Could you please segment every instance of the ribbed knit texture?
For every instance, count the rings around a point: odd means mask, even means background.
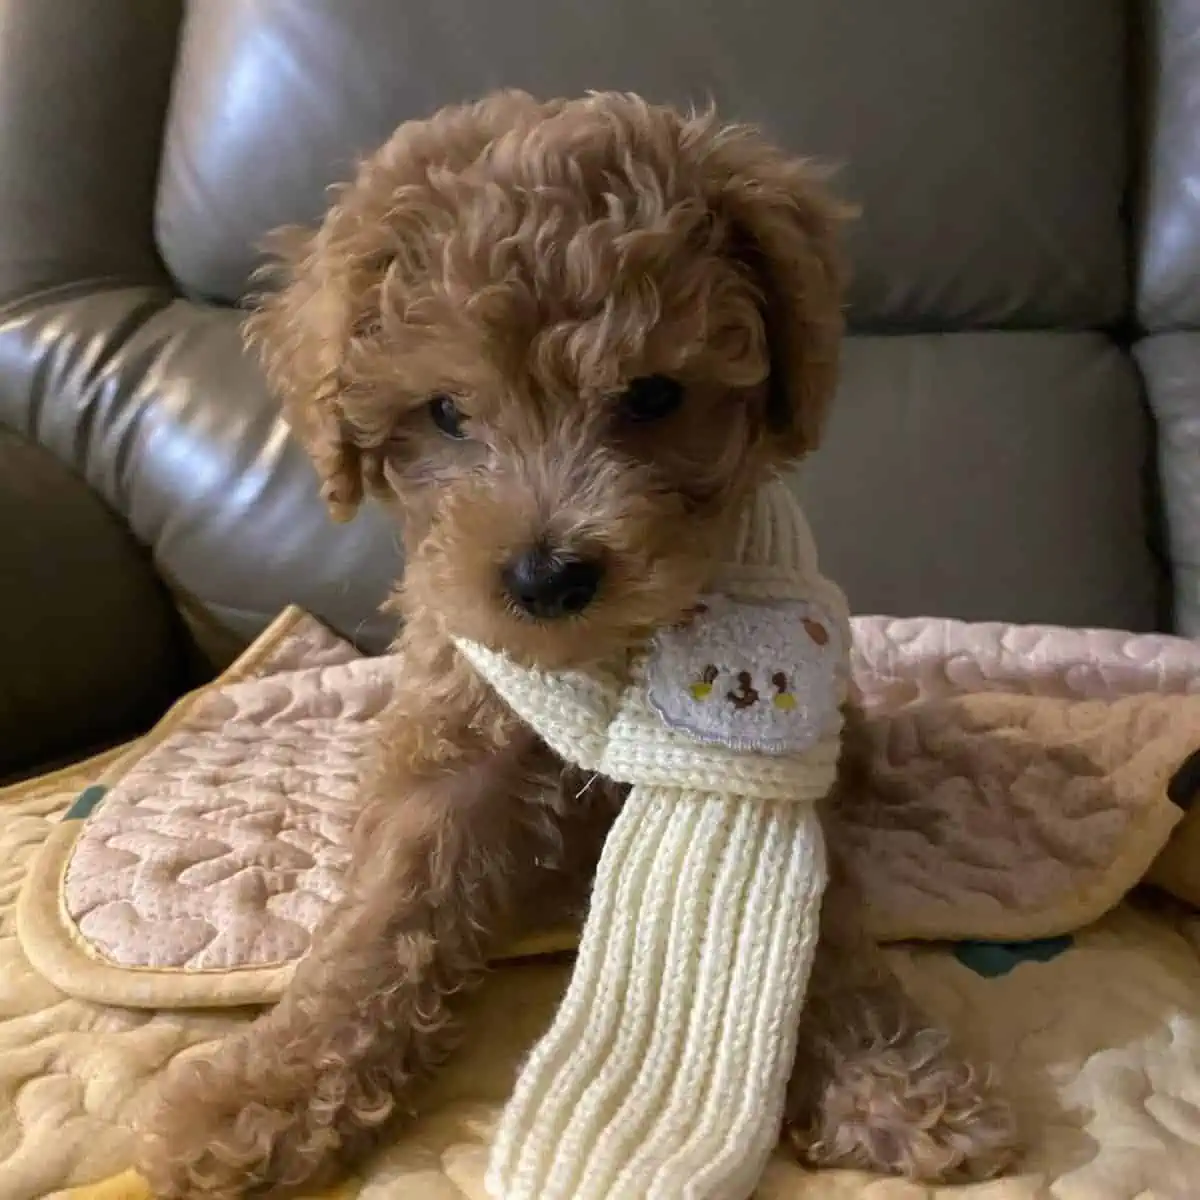
[[[497,1200],[743,1200],[753,1192],[779,1132],[800,1012],[814,952],[826,873],[823,840],[814,805],[834,781],[840,728],[837,718],[816,732],[804,752],[764,753],[699,738],[660,717],[646,686],[646,657],[622,672],[551,674],[522,667],[478,645],[462,642],[460,649],[503,698],[564,759],[633,787],[604,847],[572,979],[554,1022],[523,1067],[495,1138],[486,1186]],[[838,653],[849,646],[848,618],[841,592],[818,574],[813,539],[791,494],[777,482],[759,493],[713,581],[713,592],[743,603],[814,602],[835,621]],[[836,686],[842,699],[847,671],[839,660]]]

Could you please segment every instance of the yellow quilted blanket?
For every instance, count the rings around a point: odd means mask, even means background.
[[[949,1188],[937,1194],[993,1200],[1182,1200],[1200,1193],[1200,922],[1179,904],[1124,901],[1070,938],[1035,955],[993,946],[982,959],[955,948],[895,948],[890,953],[911,989],[1001,1069],[1026,1123],[1031,1151],[1019,1175],[972,1188]],[[30,869],[82,789],[115,766],[112,756],[0,793],[0,1200],[75,1196],[84,1200],[146,1200],[140,1183],[126,1173],[132,1124],[160,1068],[176,1053],[202,1045],[253,1016],[251,1009],[129,1009],[65,994],[33,968],[17,936],[16,903]],[[1200,677],[1200,649],[1178,641],[927,623],[862,624],[863,658],[888,703],[955,693],[965,680],[970,688],[1096,696],[1147,686],[1184,695]],[[469,1041],[424,1100],[422,1119],[339,1193],[348,1197],[480,1198],[487,1140],[521,1056],[545,1024],[565,982],[566,967],[543,961],[502,965],[472,1005]],[[932,1193],[905,1183],[840,1173],[808,1175],[781,1159],[773,1164],[759,1191],[767,1200],[917,1200]],[[235,669],[242,677],[336,652],[313,624],[292,613]],[[1195,834],[1190,819],[1167,841],[1179,812],[1151,803],[1166,848],[1150,869],[1186,896],[1196,880],[1175,849]],[[1003,909],[1004,897],[992,889],[989,903]]]

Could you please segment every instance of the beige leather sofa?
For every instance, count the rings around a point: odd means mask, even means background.
[[[389,633],[373,612],[398,564],[388,531],[374,513],[343,529],[326,522],[304,457],[288,439],[236,329],[262,235],[281,222],[314,220],[331,184],[403,119],[503,83],[550,94],[613,86],[681,102],[713,96],[729,115],[761,121],[784,143],[842,165],[841,189],[865,210],[851,237],[856,269],[844,387],[828,447],[806,475],[807,499],[832,572],[845,583],[856,611],[1200,630],[1200,0],[1061,0],[1039,5],[1000,0],[745,0],[740,5],[690,0],[445,0],[420,6],[384,0],[108,0],[4,0],[0,5],[0,733],[0,774],[121,736],[149,721],[194,675],[196,637],[218,659],[295,601],[377,649]]]

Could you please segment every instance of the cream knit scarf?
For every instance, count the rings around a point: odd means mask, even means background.
[[[776,481],[761,490],[742,521],[733,548],[689,622],[659,633],[640,657],[608,673],[543,673],[469,642],[459,648],[509,705],[566,761],[633,787],[604,847],[572,979],[555,1020],[524,1066],[498,1127],[487,1187],[500,1200],[743,1199],[751,1194],[778,1137],[798,1022],[817,937],[826,861],[815,805],[834,783],[848,668],[849,626],[844,597],[818,570],[813,538],[786,485]]]

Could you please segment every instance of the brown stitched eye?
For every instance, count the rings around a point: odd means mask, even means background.
[[[447,437],[457,440],[463,440],[466,436],[464,424],[465,418],[452,397],[446,394],[437,394],[429,399],[428,406],[431,418],[436,427]]]
[[[633,422],[646,423],[663,419],[679,409],[684,399],[684,390],[680,382],[663,375],[652,375],[633,380],[619,397],[620,409],[623,415]]]

